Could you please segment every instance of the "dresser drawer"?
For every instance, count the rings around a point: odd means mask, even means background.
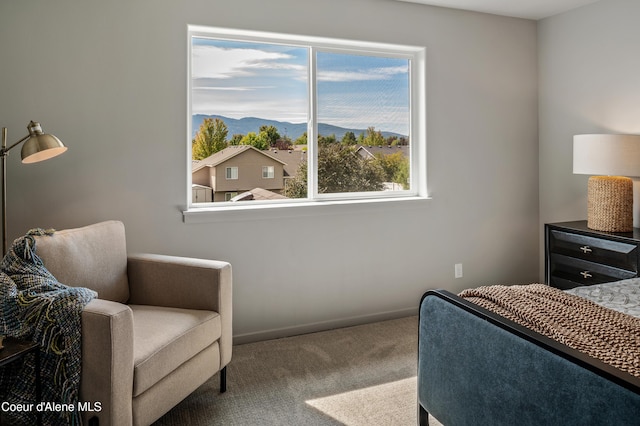
[[[556,254],[583,260],[633,272],[634,274],[638,272],[638,244],[616,241],[553,229],[551,229],[548,236],[548,249],[550,255]]]
[[[567,289],[579,286],[586,286],[636,277],[638,272],[631,271],[597,263],[559,254],[551,254],[550,258],[549,285],[563,289]]]

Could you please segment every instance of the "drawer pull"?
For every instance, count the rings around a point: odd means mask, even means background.
[[[581,249],[585,254],[593,252],[592,251],[592,249],[590,247],[585,245],[585,246],[580,247],[580,251]]]
[[[582,275],[584,279],[592,278],[592,276],[589,271],[584,271],[579,273],[581,274],[579,275]]]

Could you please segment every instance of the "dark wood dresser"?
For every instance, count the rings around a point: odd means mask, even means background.
[[[576,221],[572,222],[545,224],[545,279],[547,284],[562,289],[566,289],[620,280],[638,276],[640,259],[640,228],[634,228],[633,232],[623,233],[615,233],[592,230],[587,227],[587,221]]]

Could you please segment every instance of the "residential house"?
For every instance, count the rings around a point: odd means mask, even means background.
[[[193,188],[193,192],[200,191],[204,187],[209,187],[213,194],[211,198],[213,202],[228,201],[242,193],[255,188],[261,188],[278,193],[282,192],[284,188],[284,167],[286,163],[276,158],[268,151],[262,151],[250,145],[240,145],[236,146],[230,146],[204,159],[193,162],[192,171],[192,184],[198,186]]]
[[[286,186],[286,181],[295,175],[301,162],[306,159],[306,151],[298,150],[280,150],[276,149],[260,150],[248,145],[229,146],[229,147],[201,160],[193,160],[192,165],[192,195],[194,202],[210,202],[265,199],[284,198],[283,193]],[[246,192],[251,193],[251,197],[246,195],[233,199]],[[264,190],[276,194],[272,195],[267,194]]]

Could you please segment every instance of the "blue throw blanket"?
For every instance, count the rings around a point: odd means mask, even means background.
[[[81,311],[88,302],[97,296],[96,292],[85,288],[69,287],[58,282],[44,266],[42,261],[36,254],[34,235],[46,235],[54,232],[37,229],[14,241],[10,251],[0,263],[0,331],[1,335],[30,340],[40,345],[42,401],[77,408],[74,410],[50,410],[41,412],[44,425],[81,425],[81,418],[77,410],[81,367]],[[0,368],[0,390],[3,394],[2,401],[14,404],[33,404],[35,400],[35,358],[30,356],[23,362],[14,362]],[[36,409],[23,412],[2,412],[3,417],[13,424],[33,425],[36,421]]]

